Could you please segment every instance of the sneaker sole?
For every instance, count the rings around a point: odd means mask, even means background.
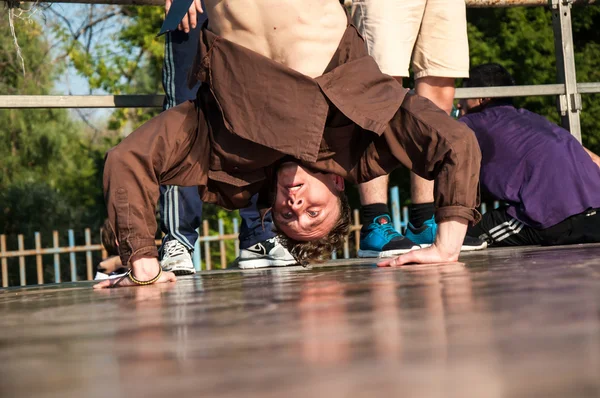
[[[181,276],[192,275],[196,274],[196,272],[195,270],[183,269],[181,270],[174,270],[170,272],[172,272],[177,276]]]
[[[289,266],[297,264],[295,260],[271,260],[257,259],[255,260],[240,260],[237,265],[241,269],[253,269],[273,267],[282,267]]]
[[[465,245],[461,246],[461,252],[465,252],[482,250],[487,248],[488,245],[487,242],[483,242],[481,245],[475,246],[469,245]],[[432,245],[430,244],[421,244],[422,249],[423,248],[429,247]]]
[[[176,275],[179,276],[192,275],[196,273],[196,272],[195,268],[183,267],[177,266],[179,265],[174,265],[171,269],[167,269],[163,268],[164,273],[165,272],[172,272]]]
[[[464,252],[472,251],[476,251],[486,249],[488,245],[488,243],[484,241],[481,245],[475,246],[469,245],[471,246],[463,246],[461,247],[461,251],[466,251]]]
[[[392,257],[410,252],[411,251],[416,250],[421,248],[421,246],[416,245],[411,248],[407,249],[395,250],[382,251],[366,250],[358,250],[358,258],[381,258]]]

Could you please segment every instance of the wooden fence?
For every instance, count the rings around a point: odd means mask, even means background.
[[[21,234],[16,236],[16,249],[9,250],[7,246],[7,235],[0,235],[0,268],[2,283],[2,287],[9,287],[11,280],[18,280],[18,285],[22,286],[35,284],[58,283],[65,281],[92,280],[94,276],[94,265],[107,258],[107,253],[100,243],[100,231],[93,232],[88,228],[83,231],[79,241],[83,240],[83,245],[76,243],[76,232],[70,228],[67,232],[67,246],[61,246],[60,231],[52,231],[52,247],[42,247],[42,237],[39,232],[35,232],[33,238],[33,248],[25,249],[25,236]],[[204,220],[202,228],[194,253],[194,260],[197,270],[210,270],[218,267],[213,267],[213,257],[219,258],[218,268],[227,268],[227,252],[225,242],[230,241],[237,242],[238,232],[237,219],[233,220],[233,232],[225,233],[224,220],[218,219],[218,233],[211,235],[209,222]],[[350,229],[350,233],[345,242],[341,253],[333,253],[332,259],[336,259],[340,255],[344,258],[349,258],[356,255],[359,245],[361,224],[358,210],[353,211],[353,224]],[[392,211],[396,229],[405,228],[408,220],[408,207],[403,207],[400,215],[399,206],[392,205]],[[34,284],[27,274],[27,269],[36,275]],[[482,204],[480,209],[483,214],[486,210],[486,204]],[[239,255],[239,249],[235,243],[235,257]],[[214,245],[218,245],[218,255],[215,255]],[[494,207],[498,207],[499,203],[494,201]],[[161,242],[157,239],[156,243],[158,247]],[[18,278],[16,268],[18,264]]]
[[[94,266],[109,256],[100,243],[101,230],[94,231],[86,227],[78,242],[76,238],[76,231],[72,229],[66,230],[66,236],[58,231],[52,231],[52,247],[42,247],[42,233],[35,232],[33,238],[33,248],[25,248],[25,236],[21,234],[12,237],[16,247],[9,249],[7,243],[7,235],[0,235],[0,273],[3,287],[50,283],[59,283],[67,281],[90,280],[94,278]],[[230,241],[237,242],[238,234],[236,221],[232,232],[225,233],[223,219],[218,219],[218,234],[210,234],[210,226],[208,221],[204,220],[194,255],[197,270],[210,270],[214,268],[227,268],[227,252],[225,242]],[[355,253],[357,248],[360,225],[358,210],[354,211],[354,224],[351,228],[351,234],[355,233]],[[344,258],[350,258],[351,249],[347,240],[343,252]],[[240,254],[236,243],[235,248],[235,255]],[[214,255],[214,250],[218,245],[218,255]],[[155,244],[160,245],[161,240],[157,239]],[[214,258],[219,258],[215,265]],[[18,283],[13,282],[18,278]],[[32,265],[35,258],[35,266]],[[14,261],[9,264],[10,259]]]

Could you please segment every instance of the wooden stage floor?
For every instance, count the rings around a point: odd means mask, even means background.
[[[298,267],[260,271],[219,270],[181,279],[175,284],[94,292],[88,282],[0,290],[0,397],[234,397],[499,397],[600,397],[600,244],[550,248],[491,249],[461,256],[463,264],[379,269],[366,261],[342,260],[309,269]]]

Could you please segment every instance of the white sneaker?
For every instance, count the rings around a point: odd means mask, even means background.
[[[258,243],[246,249],[240,250],[240,255],[237,262],[240,269],[251,269],[271,267],[280,267],[297,264],[297,262],[285,247],[280,244],[276,237],[274,237]]]
[[[122,269],[118,271],[120,272],[114,272],[110,274],[97,271],[94,280],[99,280],[114,279],[119,278],[125,274],[127,270],[123,269]]]
[[[170,240],[163,243],[161,266],[164,271],[170,271],[178,275],[191,275],[196,273],[195,268],[190,253],[187,248],[177,240]]]

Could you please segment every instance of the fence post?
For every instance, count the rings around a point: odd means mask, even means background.
[[[2,282],[2,287],[8,287],[8,277],[7,258],[3,257],[1,260]],[[3,253],[6,251],[6,237],[4,234],[0,235],[0,252]]]
[[[559,101],[558,103],[562,121],[562,126],[570,131],[573,136],[581,143],[580,111],[582,107],[580,94],[578,92],[576,74],[574,48],[571,19],[571,12],[572,0],[551,0],[552,14],[558,82],[564,85],[565,89],[565,94],[559,96]]]
[[[69,248],[71,249],[69,255],[70,261],[71,281],[76,281],[77,279],[76,264],[76,260],[75,251],[74,253],[73,249],[75,246],[74,230],[70,229],[68,231],[68,240]]]
[[[21,287],[26,285],[25,262],[25,257],[22,255],[20,255],[19,258],[20,283]],[[18,234],[18,250],[20,251],[24,251],[24,239],[22,234]]]
[[[393,226],[396,231],[401,231],[400,208],[399,187],[395,186],[390,189],[390,194],[391,206]]]
[[[220,217],[218,220],[219,246],[220,252],[221,269],[226,269],[227,267],[226,251],[225,242],[223,238],[224,234],[224,223],[223,221]]]
[[[43,265],[41,251],[41,236],[39,232],[35,232],[34,234],[35,238],[36,259],[37,277],[37,283],[39,284],[43,284],[44,282],[43,269]]]
[[[355,243],[356,255],[358,258],[358,254],[360,242],[360,232],[359,228],[356,228],[355,233],[354,231],[355,239]],[[357,227],[361,224],[360,223],[360,219],[359,210],[355,209],[353,213],[354,219],[354,226]]]
[[[210,246],[210,242],[208,241],[209,233],[209,225],[207,220],[203,220],[203,231],[205,258],[206,270],[211,270],[212,268],[211,259]]]
[[[343,253],[344,259],[348,259],[350,258],[349,249],[349,236],[346,236],[344,240]]]
[[[194,249],[192,259],[196,271],[200,271],[201,269],[201,254],[200,237],[201,235],[199,227],[196,231],[198,235],[198,239],[196,241],[194,245]]]
[[[237,236],[239,237],[239,223],[237,217],[234,217],[233,220],[233,233]],[[239,258],[240,251],[239,248],[239,239],[237,239],[234,246],[235,248],[235,257],[238,258]]]
[[[402,226],[405,228],[407,228],[409,220],[409,210],[408,206],[404,206],[402,209],[403,219]],[[398,232],[403,232],[399,230],[398,230]]]
[[[88,249],[86,252],[86,262],[87,276],[87,280],[93,280],[92,269],[93,269],[92,258],[92,254],[91,250]],[[87,247],[91,246],[91,232],[89,228],[85,228],[85,243]]]
[[[102,234],[103,230],[104,229],[100,228],[100,233],[101,251],[101,260],[105,260],[108,256],[108,254],[103,244],[102,243]]]
[[[54,255],[54,265],[55,279],[55,283],[60,283],[61,281],[60,268],[60,256],[58,252],[59,246],[59,238],[58,231],[54,230],[56,231],[53,231],[53,246],[55,250],[57,250]]]

